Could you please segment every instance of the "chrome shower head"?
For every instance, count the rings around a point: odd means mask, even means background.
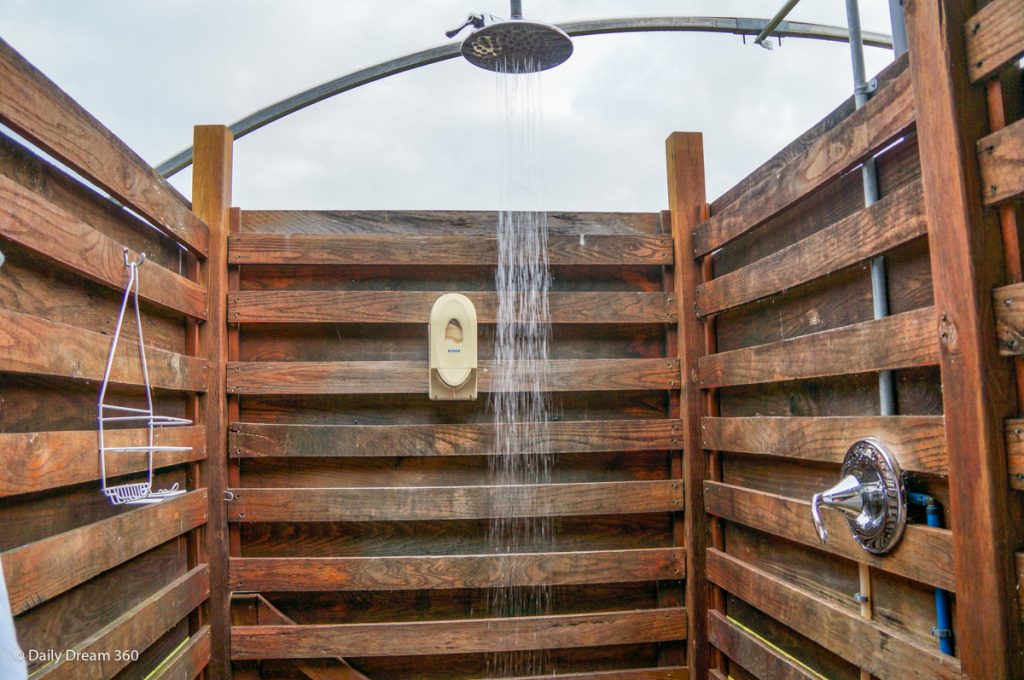
[[[521,1],[511,0],[511,20],[494,23],[487,25],[483,15],[471,14],[460,28],[449,31],[446,35],[451,38],[469,25],[477,29],[463,41],[461,49],[463,56],[471,63],[486,70],[504,73],[533,73],[555,67],[568,59],[573,51],[573,43],[567,34],[558,27],[522,19]]]

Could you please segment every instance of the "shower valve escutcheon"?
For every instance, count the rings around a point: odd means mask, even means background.
[[[869,438],[858,441],[847,451],[841,471],[841,480],[830,489],[814,495],[811,505],[812,518],[822,544],[826,543],[829,535],[820,515],[821,508],[834,509],[845,517],[856,541],[868,552],[878,555],[886,554],[896,546],[902,536],[906,521],[907,496],[901,471],[895,458],[886,446],[876,439]]]

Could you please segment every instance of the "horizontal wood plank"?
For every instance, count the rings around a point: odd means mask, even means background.
[[[109,336],[29,315],[0,309],[0,371],[5,372],[52,376],[95,381],[102,380],[111,341]],[[205,360],[150,347],[145,351],[152,387],[173,390],[202,392],[207,388],[208,364]],[[111,374],[111,382],[119,384],[140,385],[144,384],[136,341],[130,338],[121,338]]]
[[[8,126],[151,220],[156,226],[203,256],[207,253],[209,234],[208,226],[192,213],[183,197],[148,164],[83,108],[5,42],[0,39],[0,80],[5,86],[0,92],[0,119]]]
[[[426,362],[412,361],[297,362],[229,362],[227,368],[227,391],[232,394],[427,394],[428,367]],[[680,378],[678,361],[673,359],[581,359],[577,360],[551,360],[546,363],[546,392],[565,392],[644,390],[660,390],[678,388]],[[486,393],[495,390],[496,361],[481,361],[479,365],[479,390]]]
[[[128,279],[124,259],[125,246],[83,222],[79,218],[5,176],[0,175],[0,238],[9,240],[83,277],[122,292]],[[200,319],[206,319],[207,293],[196,283],[157,264],[140,267],[139,297],[158,305]],[[129,249],[129,256],[136,261],[140,255]]]
[[[982,138],[978,143],[978,154],[984,202],[989,206],[1024,195],[1024,118],[1005,127]]]
[[[705,316],[741,305],[819,278],[879,255],[926,233],[926,226],[921,185],[918,181],[905,186],[871,206],[854,213],[832,225],[749,265],[698,286],[696,304],[698,313]]]
[[[752,230],[783,210],[855,166],[871,154],[906,132],[914,123],[914,104],[909,72],[904,66],[904,70],[889,83],[882,86],[867,104],[820,137],[801,154],[775,173],[767,176],[693,231],[694,256],[704,256]]]
[[[338,624],[283,626],[236,626],[232,628],[231,651],[233,660],[256,659],[360,657],[480,653],[646,643],[686,639],[685,608],[663,608],[620,612],[464,620],[429,621],[405,623]]]
[[[635,669],[627,669],[611,671],[600,671],[573,673],[558,673],[539,676],[516,676],[507,678],[507,680],[542,680],[546,679],[591,680],[688,680],[690,677],[688,668],[680,666],[664,666],[666,667]]]
[[[432,306],[444,292],[408,291],[243,291],[228,293],[228,321],[235,323],[389,323],[427,324]],[[549,297],[549,319],[554,324],[607,324],[674,323],[677,319],[677,307],[674,295],[666,293],[616,292],[552,292]],[[480,324],[497,324],[498,300],[495,292],[467,292],[466,296],[474,303]]]
[[[685,554],[682,548],[654,548],[649,549],[482,555],[308,558],[231,558],[229,570],[229,586],[233,591],[274,592],[301,591],[396,590],[486,588],[514,586],[546,586],[684,579]]]
[[[229,452],[231,456],[249,458],[272,457],[377,457],[466,456],[493,455],[497,452],[495,427],[493,423],[409,425],[286,425],[238,422],[229,424]],[[679,447],[681,423],[674,419],[652,420],[582,421],[555,421],[525,425],[539,437],[534,448],[539,453],[557,453],[668,450]]]
[[[668,481],[544,484],[543,485],[379,488],[233,488],[234,498],[228,505],[229,520],[235,522],[339,522],[479,519],[495,517],[521,517],[630,514],[680,510],[682,500],[682,486],[679,481]]]
[[[144,651],[209,597],[210,579],[207,565],[202,564],[179,577],[74,647],[73,658],[65,658],[58,662],[44,666],[30,676],[30,680],[106,680],[113,677],[132,661],[128,655],[116,655],[117,650],[135,650]]]
[[[244,233],[231,235],[229,242],[229,264],[290,265],[396,265],[407,266],[466,265],[470,266],[495,265],[498,260],[497,238],[476,235],[354,234],[265,234]],[[551,234],[548,238],[548,260],[551,265],[667,265],[673,262],[672,240],[668,235],[569,235]]]
[[[917,310],[773,343],[706,356],[699,360],[699,373],[702,386],[706,388],[753,384],[923,366],[937,364],[939,360],[936,316],[934,308],[928,307]]]
[[[902,632],[862,617],[851,608],[845,608],[800,588],[783,578],[766,573],[716,549],[709,549],[707,557],[708,575],[710,581],[855,665],[884,680],[960,680],[960,664],[955,657],[944,655],[936,649],[926,648]]]
[[[155,505],[142,507],[4,552],[0,558],[9,593],[11,611],[16,615],[40,604],[108,570],[197,527],[206,522],[208,513],[208,492],[200,489]]]
[[[810,502],[707,480],[704,485],[705,509],[709,514],[765,532],[775,536],[865,564],[876,569],[955,592],[956,586],[952,560],[952,536],[950,531],[916,524],[908,525],[899,544],[892,552],[880,557],[868,553],[855,541],[844,517],[834,512],[823,512],[822,517],[829,532],[828,543],[822,545],[812,524]]]
[[[1024,419],[1008,419],[1005,424],[1006,445],[1008,460],[1008,472],[1011,486],[1017,489],[1024,490]]]
[[[968,71],[971,82],[977,82],[995,74],[1024,52],[1024,0],[995,0],[986,5],[967,21],[965,28]]]
[[[773,456],[840,464],[850,446],[858,440],[873,437],[885,442],[892,450],[904,471],[946,475],[948,471],[945,447],[944,420],[942,416],[870,416],[866,417],[704,417],[701,422],[702,446],[710,450]]]
[[[772,678],[778,680],[822,680],[822,676],[814,672],[796,660],[782,653],[754,634],[727,617],[721,611],[711,610],[708,614],[708,631],[709,643],[718,649],[730,659],[758,678]]]
[[[147,680],[193,680],[201,673],[208,663],[211,657],[211,635],[209,626],[203,626],[191,636],[187,643],[175,652],[173,656],[157,669]]]
[[[88,430],[17,433],[0,433],[0,451],[4,452],[5,465],[0,468],[0,497],[29,493],[98,480],[100,476],[97,431]],[[154,453],[154,467],[159,468],[206,459],[206,431],[204,426],[154,428],[154,444],[158,446],[190,446],[190,451],[161,451]],[[113,477],[146,470],[148,465],[146,453],[140,452],[111,455],[107,461],[107,474]],[[148,444],[147,431],[143,429],[106,431],[105,436],[106,445],[111,447],[144,446]]]
[[[996,319],[996,328],[999,352],[1002,356],[1016,356],[1024,354],[1024,283],[1014,283],[993,289],[994,308]]]

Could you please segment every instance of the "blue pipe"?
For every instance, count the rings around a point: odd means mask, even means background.
[[[952,622],[949,592],[940,588],[935,588],[936,618],[936,625],[932,629],[932,633],[939,639],[939,648],[942,653],[953,656]],[[924,506],[926,511],[927,526],[942,528],[942,514],[941,509],[934,497],[926,494],[910,492],[907,497],[910,503]]]

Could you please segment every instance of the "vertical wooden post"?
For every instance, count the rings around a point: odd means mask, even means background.
[[[983,210],[976,144],[986,127],[985,92],[969,84],[963,28],[976,3],[959,0],[907,0],[906,5],[911,75],[914,88],[923,183],[937,315],[950,483],[950,527],[953,532],[954,562],[957,584],[957,646],[965,677],[980,679],[1021,677],[1019,626],[1013,552],[1019,541],[1020,514],[1008,486],[1003,421],[1015,410],[1009,362],[998,357],[991,291],[1003,281],[1000,235],[994,219]]]
[[[688,621],[688,648],[687,661],[691,678],[706,678],[708,670],[706,554],[707,528],[703,497],[703,484],[706,474],[705,457],[701,446],[700,419],[702,414],[703,398],[697,378],[698,360],[704,351],[704,336],[702,326],[695,312],[695,291],[701,280],[701,266],[694,258],[691,243],[691,232],[700,222],[706,199],[702,133],[674,132],[667,140],[667,168],[670,211],[675,254],[674,275],[679,316],[678,327],[678,353],[681,370],[681,415],[683,430],[684,538],[687,557],[686,572],[686,602]]]
[[[194,134],[193,210],[210,228],[209,256],[201,265],[201,281],[205,281],[209,302],[208,319],[200,335],[200,346],[210,365],[209,388],[204,396],[201,410],[207,431],[207,468],[206,481],[209,489],[210,509],[206,535],[206,552],[210,564],[211,591],[209,607],[212,638],[212,656],[207,676],[218,679],[231,677],[230,650],[230,594],[227,589],[228,534],[224,492],[227,487],[226,413],[227,405],[225,392],[227,349],[226,307],[227,287],[227,243],[230,221],[233,135],[224,125],[196,126]]]

